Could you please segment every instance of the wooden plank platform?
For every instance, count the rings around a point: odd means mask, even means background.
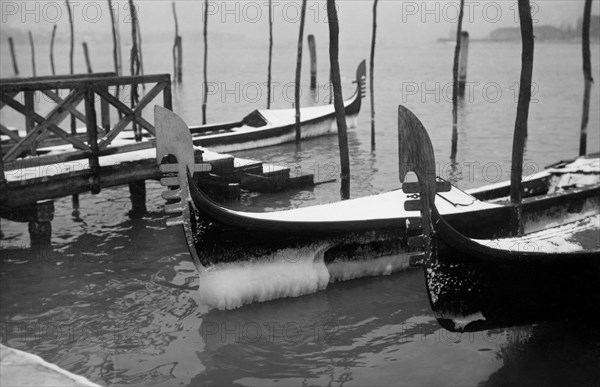
[[[0,188],[0,199],[4,206],[12,208],[23,207],[41,200],[52,199],[90,191],[90,181],[94,174],[87,160],[72,160],[72,161],[5,170],[6,184]],[[213,167],[209,176],[200,180],[208,184],[226,185],[231,190],[231,184],[238,184],[239,188],[260,192],[270,192],[300,186],[309,186],[313,184],[312,174],[300,178],[290,178],[289,168],[266,164],[256,160],[244,159],[224,154],[220,154],[196,147],[195,152],[196,160],[209,163]],[[163,176],[156,164],[155,157],[154,141],[149,141],[145,144],[122,139],[114,142],[119,146],[127,146],[129,142],[145,149],[122,153],[115,153],[99,157],[99,171],[96,177],[100,187],[105,188],[123,185],[136,181],[152,179],[157,180]],[[53,148],[49,154],[59,154],[63,151],[71,151],[70,146]],[[36,157],[29,157],[29,164],[34,166]]]

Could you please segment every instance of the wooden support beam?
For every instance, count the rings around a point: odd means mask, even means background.
[[[0,125],[0,133],[8,136],[13,141],[17,142],[21,140],[21,138],[18,134],[18,131],[16,130],[12,130],[8,128],[1,124]]]
[[[51,222],[54,216],[54,202],[50,199],[45,201],[36,203],[32,219],[29,221],[28,228],[30,236],[31,246],[40,247],[51,246]]]
[[[100,168],[99,161],[99,149],[97,139],[97,126],[95,104],[95,95],[93,89],[89,89],[86,91],[85,104],[85,108],[87,121],[86,125],[88,138],[88,144],[91,150],[91,153],[89,157],[89,163],[92,174],[92,179],[90,183],[90,189],[92,194],[97,194],[100,192],[99,169]]]
[[[70,104],[64,107],[81,122],[85,124],[86,122],[86,118],[84,114],[83,114],[78,110],[77,109],[75,105],[70,105]],[[45,95],[47,96],[55,102],[59,104],[63,102],[63,100],[55,91],[51,90],[42,90],[41,92]]]
[[[172,96],[171,83],[170,79],[167,81],[165,81],[165,86],[163,90],[163,105],[166,109],[172,110]]]
[[[35,91],[49,89],[67,89],[86,88],[92,86],[113,86],[134,85],[146,83],[170,82],[170,74],[165,74],[143,75],[116,77],[113,73],[103,73],[109,75],[104,77],[93,74],[75,74],[71,76],[66,76],[29,78],[18,80],[13,79],[7,80],[3,80],[0,88],[0,92],[5,93],[15,91],[19,92],[29,90]]]
[[[133,121],[139,124],[152,134],[155,135],[155,131],[153,125],[151,124],[141,116],[142,109],[161,91],[158,83],[137,105],[133,110],[126,105],[104,90],[99,88],[94,88],[95,92],[108,102],[124,113],[124,117],[114,126],[112,130],[103,137],[99,145],[101,149],[107,147],[118,134],[126,127],[128,123]]]
[[[139,181],[129,183],[130,198],[132,205],[132,210],[128,213],[131,218],[136,219],[141,218],[147,211],[145,202],[146,198],[146,189],[144,179]]]
[[[31,111],[35,111],[34,95],[32,91],[28,91],[24,93],[24,98],[25,108]],[[34,121],[29,115],[25,115],[25,128],[27,134],[31,133],[34,129]],[[36,141],[32,139],[30,147],[30,155],[35,156],[36,154]]]
[[[6,184],[4,169],[3,150],[1,145],[0,147],[0,190],[4,189],[4,185]]]
[[[30,110],[20,103],[0,92],[0,99],[8,105],[19,112],[34,119],[38,124],[35,129],[20,140],[18,144],[9,151],[4,160],[11,161],[17,158],[19,154],[23,151],[30,141],[35,141],[45,130],[49,129],[69,143],[71,143],[80,149],[86,150],[90,148],[87,145],[58,127],[57,124],[63,121],[69,114],[69,110],[64,107],[70,104],[77,105],[83,98],[83,94],[81,90],[76,90],[71,93],[64,101],[53,109],[45,118]]]
[[[110,111],[108,102],[104,99],[102,98],[100,102],[101,110],[101,124],[105,134],[108,134],[110,131]],[[109,93],[108,87],[107,85],[104,89],[104,90],[108,95]]]

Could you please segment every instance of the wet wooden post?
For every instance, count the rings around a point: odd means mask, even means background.
[[[105,134],[108,134],[110,130],[110,111],[108,102],[103,98],[102,98],[100,102],[101,112],[101,124]],[[109,87],[107,86],[103,88],[104,90],[108,95],[109,91]]]
[[[15,53],[14,44],[12,37],[8,37],[9,46],[14,70],[15,76],[18,76],[19,75],[19,71]]]
[[[51,245],[51,239],[52,229],[51,222],[54,216],[54,202],[51,200],[45,201],[37,202],[33,211],[32,217],[28,224],[28,229],[30,236],[31,247],[47,247]]]
[[[370,94],[371,116],[371,151],[375,151],[376,147],[375,138],[375,112],[374,89],[374,67],[375,51],[376,41],[377,19],[377,10],[378,0],[374,0],[373,7],[373,23],[372,36],[370,58],[369,74]]]
[[[85,59],[87,71],[89,73],[93,73],[90,60],[89,55],[88,47],[86,42],[83,42],[82,45]]]
[[[308,34],[308,41],[310,56],[310,61],[311,65],[310,70],[311,76],[310,83],[310,87],[313,91],[317,86],[317,56],[316,49],[315,38],[313,34]]]
[[[268,66],[267,90],[267,109],[270,109],[271,105],[271,81],[272,63],[273,41],[273,29],[272,6],[272,0],[269,0],[268,3],[269,10],[268,14],[269,20],[269,43]]]
[[[587,139],[587,127],[589,119],[590,98],[591,88],[593,82],[591,66],[590,35],[590,25],[592,0],[586,0],[584,8],[584,12],[582,28],[582,49],[583,63],[584,85],[584,93],[580,140],[579,155],[586,155]]]
[[[338,138],[340,153],[341,175],[341,188],[340,192],[342,201],[350,198],[350,171],[348,141],[344,102],[342,93],[339,63],[339,27],[335,0],[327,0],[327,8],[330,42],[329,52],[331,68],[331,73],[334,95],[334,104],[338,129]]]
[[[452,108],[452,115],[453,119],[452,126],[452,133],[451,154],[450,159],[454,161],[456,159],[458,136],[458,100],[459,88],[458,84],[459,72],[459,60],[462,37],[462,24],[464,13],[464,0],[460,0],[460,5],[457,29],[456,42],[453,65],[453,85]]]
[[[513,141],[511,175],[511,190],[510,194],[512,203],[516,208],[517,221],[519,225],[519,234],[523,234],[522,210],[521,206],[523,157],[527,133],[529,106],[531,98],[531,88],[533,68],[534,52],[534,41],[533,26],[530,3],[530,0],[519,0],[518,5],[522,42],[521,69],[519,94]]]
[[[174,67],[173,78],[174,81],[180,83],[182,82],[182,39],[179,33],[178,24],[178,20],[176,10],[175,2],[172,2],[172,9],[174,18],[175,26],[175,36],[173,48],[173,63]]]
[[[130,217],[134,219],[138,219],[142,217],[147,211],[146,204],[146,189],[144,179],[139,181],[133,182],[128,184],[129,188],[131,204],[132,204],[132,208],[128,213]]]
[[[463,98],[465,93],[467,78],[468,55],[469,45],[469,33],[466,31],[462,31],[461,36],[461,41],[459,59],[458,90],[458,97]]]
[[[169,81],[169,83],[163,90],[163,106],[168,109],[172,111],[172,97],[171,84]]]
[[[74,72],[74,24],[72,12],[70,5],[69,0],[65,0],[65,5],[67,9],[70,31],[70,39],[69,62],[69,69],[71,76]],[[73,216],[79,219],[79,213],[80,203],[78,194],[74,194],[72,197]],[[70,118],[71,130],[71,134],[76,137],[76,119],[74,115],[71,115]]]
[[[301,71],[302,63],[303,41],[305,20],[306,10],[306,0],[303,0],[302,3],[300,22],[299,35],[297,49],[296,74],[295,79],[295,138],[297,145],[301,140],[301,126],[300,122],[301,118],[300,106],[301,84]]]
[[[4,160],[3,149],[1,145],[0,147],[0,187],[3,188],[3,186],[6,182],[6,180],[4,170]]]
[[[120,37],[117,29],[118,25],[115,20],[115,17],[113,7],[112,0],[108,0],[108,6],[111,24],[111,30],[113,45],[113,61],[115,72],[117,76],[122,76],[121,56]],[[120,86],[116,84],[115,89],[115,97],[120,100]],[[121,119],[122,115],[121,111],[117,109],[119,119]]]
[[[36,65],[35,56],[35,47],[32,34],[31,31],[28,31],[28,35],[30,44],[31,51],[31,55],[32,71],[33,77],[37,77]]]
[[[56,23],[53,27],[51,36],[50,49],[50,63],[51,67],[52,75],[56,75],[54,60],[54,45],[56,33],[57,26]]]
[[[131,20],[131,33],[132,45],[130,53],[130,71],[132,76],[139,75],[140,73],[140,55],[138,49],[139,40],[137,11],[133,0],[129,0],[129,4]],[[130,103],[132,110],[139,101],[138,84],[134,83],[131,88]],[[139,128],[135,120],[131,122],[135,140],[138,143],[142,140],[141,132],[141,128]]]
[[[92,173],[92,177],[90,185],[91,194],[96,194],[100,192],[100,185],[99,176],[100,172],[99,157],[99,148],[97,138],[97,121],[95,105],[95,94],[93,89],[89,88],[86,90],[85,101],[86,129],[87,133],[88,144],[90,147],[92,152],[89,158],[89,163]]]
[[[204,126],[207,122],[206,117],[206,112],[208,91],[207,86],[207,53],[208,49],[207,34],[208,10],[208,0],[204,0],[203,21],[203,42],[204,46],[203,67],[203,84],[202,115],[202,122]]]
[[[25,108],[29,111],[34,112],[35,108],[34,93],[33,91],[24,91],[24,102]],[[26,133],[28,134],[34,129],[35,123],[33,119],[31,114],[25,115],[25,125]],[[30,152],[31,156],[36,156],[36,142],[32,141]]]
[[[177,78],[178,82],[182,82],[182,37],[178,35],[177,40]]]

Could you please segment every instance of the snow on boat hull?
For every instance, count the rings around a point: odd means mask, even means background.
[[[400,176],[411,170],[419,176],[419,198],[410,205],[420,211],[423,227],[424,256],[426,284],[432,308],[440,324],[450,331],[475,331],[561,319],[578,319],[596,315],[600,308],[600,295],[597,284],[600,279],[600,198],[597,184],[563,193],[560,199],[553,193],[522,202],[524,215],[532,218],[532,212],[545,216],[553,216],[560,224],[542,227],[540,231],[509,238],[493,238],[475,239],[464,236],[449,220],[430,198],[435,195],[436,179],[426,171],[435,170],[435,160],[430,139],[421,122],[407,108],[399,107],[399,140],[401,153]],[[568,220],[573,215],[580,215],[577,221]],[[598,174],[594,169],[588,172]]]
[[[166,199],[179,201],[166,206],[166,211],[179,214],[171,223],[183,225],[190,253],[201,277],[201,292],[212,306],[231,308],[249,302],[309,293],[325,287],[328,282],[373,275],[389,274],[408,267],[412,256],[421,250],[420,246],[411,246],[409,238],[420,233],[419,215],[403,210],[402,203],[407,201],[407,195],[398,190],[382,194],[335,203],[277,212],[253,213],[230,210],[212,201],[194,183],[191,171],[195,170],[192,148],[186,136],[191,137],[185,123],[170,111],[157,107],[155,113],[157,132],[157,159],[160,164],[164,156],[171,155],[177,159],[177,164],[161,164],[161,170],[175,173],[173,177],[166,176],[161,183],[174,188],[163,195]],[[483,202],[452,186],[450,192],[439,194],[436,203],[454,226],[473,237],[496,237],[512,235],[516,232],[512,207],[500,204]],[[581,203],[571,205],[574,210],[599,193],[597,186],[594,192],[584,188],[557,193],[541,201],[536,199],[524,207],[524,212],[537,219],[554,206],[568,198],[574,202],[576,196]],[[224,280],[228,276],[237,280]]]
[[[218,124],[191,128],[193,145],[204,147],[216,152],[231,152],[270,146],[295,141],[295,109],[284,109],[274,110],[260,109],[252,112],[241,121],[232,123]],[[301,109],[301,138],[306,139],[329,134],[337,133],[337,127],[333,103],[328,105],[307,107]],[[349,127],[354,127],[356,119],[361,109],[362,98],[364,98],[366,77],[366,62],[362,61],[356,71],[356,90],[352,97],[344,102],[347,123]]]

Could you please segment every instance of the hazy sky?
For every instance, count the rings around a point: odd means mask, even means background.
[[[406,1],[380,0],[378,9],[379,43],[384,44],[390,39],[430,40],[448,36],[456,24],[458,7],[458,1]],[[209,1],[209,33],[222,34],[231,38],[263,41],[267,36],[268,0],[254,1]],[[9,29],[30,30],[37,36],[49,36],[54,24],[58,25],[57,36],[64,39],[68,34],[68,15],[64,1],[14,1],[0,0],[0,31],[5,32]],[[464,28],[470,31],[473,37],[484,37],[492,30],[499,27],[518,26],[516,0],[510,1],[466,1]],[[171,1],[142,0],[134,2],[138,12],[143,36],[148,39],[172,39],[174,31]],[[92,35],[110,35],[110,20],[107,1],[70,1],[75,23],[75,32],[80,39]],[[342,39],[350,39],[357,34],[371,34],[372,0],[337,0]],[[575,25],[583,10],[584,0],[548,0],[533,2],[534,24]],[[293,43],[297,38],[300,1],[273,1],[273,16],[276,41],[280,43]],[[201,37],[203,1],[176,0],[181,35]],[[309,0],[307,4],[306,33],[327,33],[326,1]],[[127,1],[112,1],[125,43],[129,40],[130,27],[129,6]],[[592,13],[600,14],[600,2],[596,1]],[[6,39],[3,35],[1,44],[6,45]]]

